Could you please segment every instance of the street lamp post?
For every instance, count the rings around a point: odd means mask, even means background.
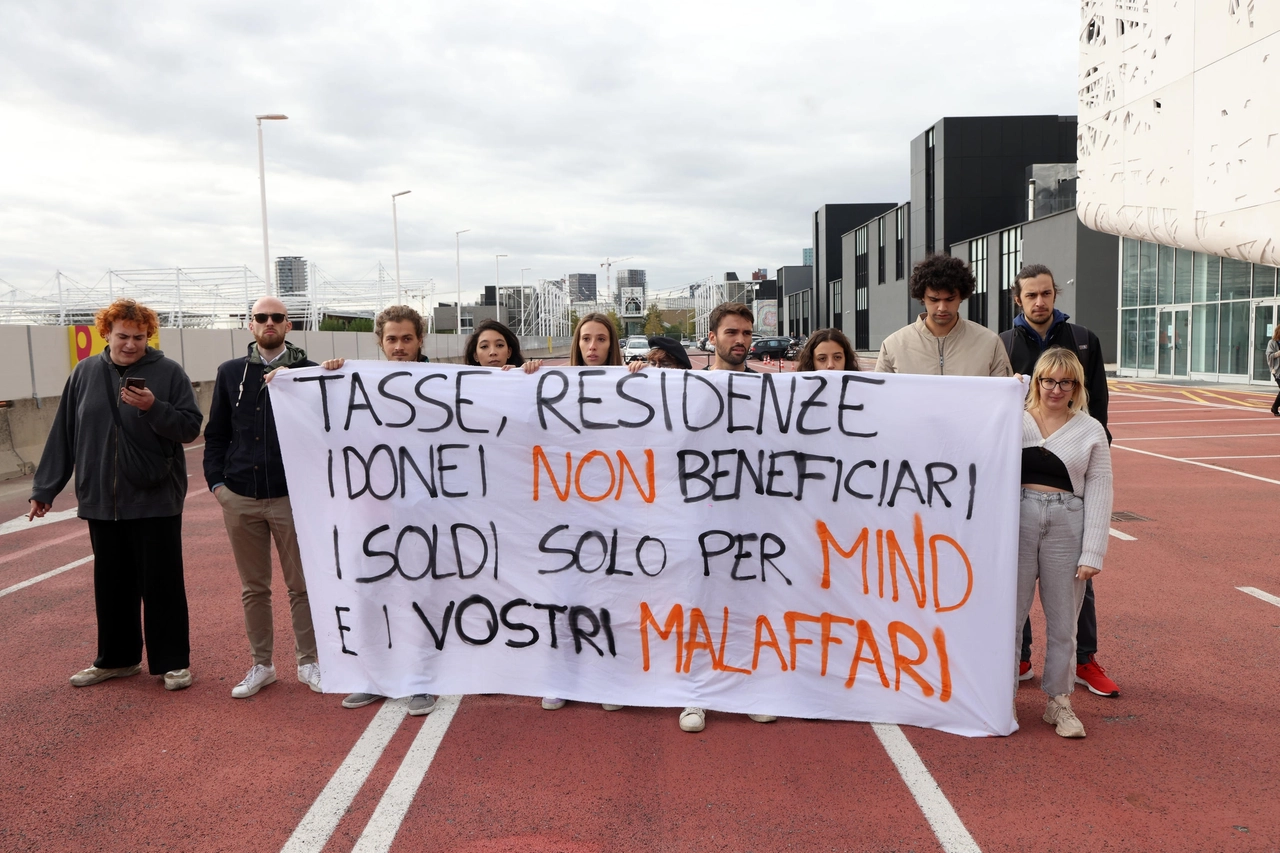
[[[398,228],[396,202],[397,197],[409,194],[412,190],[407,190],[398,193],[392,194],[391,197],[393,208],[393,239],[396,270],[396,280],[397,286],[396,305],[401,304],[401,279],[398,249]]]
[[[264,271],[266,284],[269,292],[274,292],[272,285],[272,279],[268,239],[268,227],[265,186],[265,175],[262,124],[262,120],[287,120],[288,117],[282,114],[264,114],[255,116],[257,123],[257,135],[259,167],[264,257]]]
[[[461,299],[460,270],[460,233],[467,233],[470,229],[465,229],[455,232],[456,269],[457,281],[457,292],[456,319],[457,335],[462,336]]]

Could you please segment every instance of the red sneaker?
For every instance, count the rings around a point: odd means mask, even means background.
[[[1094,656],[1090,655],[1087,663],[1079,664],[1076,671],[1076,683],[1086,686],[1090,692],[1100,696],[1115,698],[1119,696],[1119,689],[1117,684],[1105,674],[1105,670],[1096,660]]]
[[[1018,680],[1019,682],[1031,680],[1034,675],[1031,662],[1029,661],[1020,661]]]

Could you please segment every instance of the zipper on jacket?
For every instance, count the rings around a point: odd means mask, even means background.
[[[937,338],[938,348],[939,368],[940,372],[939,375],[945,375],[944,345],[946,338]]]
[[[119,521],[119,508],[118,491],[119,469],[120,462],[119,453],[121,427],[116,425],[115,432],[115,440],[113,474],[113,516],[115,521]],[[118,412],[119,406],[119,388],[117,385],[114,403]],[[107,369],[114,372],[114,366],[109,366]]]

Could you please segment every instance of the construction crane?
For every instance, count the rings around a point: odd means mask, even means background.
[[[606,301],[608,301],[611,284],[610,276],[612,265],[634,259],[632,256],[620,259],[616,259],[606,258],[605,262],[598,265],[606,269],[606,284],[604,293]]]

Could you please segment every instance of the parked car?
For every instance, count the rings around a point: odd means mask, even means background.
[[[643,360],[649,352],[651,348],[646,337],[642,336],[630,336],[626,340],[622,349],[623,359],[627,362],[639,360]]]
[[[703,336],[698,338],[696,344],[696,348],[701,351],[708,352],[712,351],[713,347],[708,342],[708,336]]]
[[[790,338],[780,337],[762,337],[754,340],[748,354],[748,358],[762,359],[766,356],[773,358],[780,359],[785,356],[791,344]]]

